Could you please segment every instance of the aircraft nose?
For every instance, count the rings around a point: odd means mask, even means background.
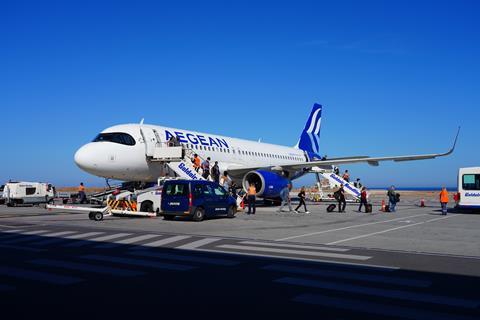
[[[91,144],[87,144],[78,149],[74,156],[74,160],[77,166],[83,170],[88,171],[94,170],[97,166],[95,162],[95,151],[92,145]]]

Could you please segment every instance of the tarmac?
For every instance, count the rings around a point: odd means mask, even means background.
[[[450,212],[444,217],[437,206],[418,207],[414,201],[403,201],[395,213],[381,213],[377,202],[372,213],[357,213],[357,204],[349,204],[345,213],[326,213],[327,203],[307,203],[311,213],[279,213],[276,207],[258,207],[255,216],[240,212],[232,219],[220,217],[197,222],[181,219],[166,221],[161,217],[147,218],[108,217],[98,222],[89,220],[87,214],[47,210],[37,207],[0,207],[0,305],[4,314],[12,314],[15,318],[50,317],[70,317],[73,309],[78,317],[132,318],[144,315],[213,317],[284,316],[311,319],[312,315],[322,314],[322,319],[478,319],[480,315],[480,225],[480,215]]]

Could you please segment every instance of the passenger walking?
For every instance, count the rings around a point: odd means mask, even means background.
[[[342,183],[339,188],[334,194],[335,199],[338,201],[338,212],[345,212],[346,204],[345,195],[344,186]]]
[[[368,210],[367,207],[368,203],[367,199],[368,199],[367,189],[364,187],[362,187],[361,192],[360,200],[360,204],[358,210],[358,212],[362,212],[362,206],[365,206],[365,211],[367,214]]]
[[[248,188],[248,210],[247,214],[255,214],[256,210],[256,195],[257,191],[254,183],[251,183]]]
[[[198,173],[201,166],[201,160],[199,156],[197,155],[199,154],[194,154],[194,159],[192,160],[193,164],[193,166],[196,172]]]
[[[298,209],[303,205],[305,210],[305,213],[308,214],[310,213],[307,209],[305,200],[306,196],[305,192],[305,188],[303,185],[299,193],[298,192],[298,196],[300,200],[300,202],[297,207],[294,211],[297,213],[298,213]]]
[[[335,167],[334,170],[335,175],[338,175],[336,176],[340,175],[340,171],[339,167]]]
[[[350,176],[348,169],[347,171],[346,169],[342,177],[346,182],[349,182]]]
[[[448,191],[447,193],[446,187],[442,187],[442,189],[439,196],[443,215],[447,215],[447,207],[449,200]]]
[[[362,183],[360,182],[360,178],[357,178],[355,182],[354,183],[354,187],[359,188],[357,189],[362,189]]]
[[[220,179],[220,183],[224,188],[225,190],[229,190],[232,183],[232,181],[230,177],[229,176],[227,171],[224,171],[224,172],[221,178]]]
[[[218,164],[218,161],[215,161],[214,165],[211,170],[211,172],[212,178],[214,182],[219,183],[220,177],[220,172]],[[227,189],[226,189],[227,191],[229,190]]]
[[[208,179],[208,178],[210,175],[210,157],[206,157],[208,158],[203,162],[201,166],[203,171],[202,176],[204,179]]]
[[[78,190],[79,199],[79,203],[82,204],[87,202],[85,190],[85,186],[84,186],[83,182],[81,182],[79,187]]]
[[[293,212],[290,200],[290,195],[289,195],[291,187],[291,185],[289,182],[280,192],[280,196],[282,200],[282,202],[278,212],[283,212],[283,210],[284,206],[288,204],[289,210],[288,212]]]
[[[389,211],[392,212],[396,212],[396,205],[398,201],[399,203],[399,197],[400,195],[395,191],[395,187],[392,185],[388,191],[387,194],[389,201]]]

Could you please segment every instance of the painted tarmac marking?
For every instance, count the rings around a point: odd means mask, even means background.
[[[92,244],[92,242],[99,242],[106,241],[128,236],[132,234],[128,233],[118,233],[116,234],[112,234],[95,238],[84,240],[75,241],[74,243],[70,243],[63,246],[67,247],[80,247]]]
[[[309,249],[326,251],[341,252],[345,252],[350,250],[351,249],[338,248],[334,248],[322,246],[318,246],[298,245],[291,244],[269,243],[265,242],[249,241],[242,241],[241,244],[253,245],[257,245],[273,247],[293,248],[298,249]]]
[[[217,248],[233,249],[237,250],[252,251],[264,252],[286,254],[290,254],[304,256],[313,256],[335,258],[339,259],[358,260],[363,261],[367,260],[371,258],[370,256],[365,256],[345,254],[334,253],[317,251],[317,252],[301,250],[284,249],[274,248],[266,248],[251,246],[227,245],[221,245]]]
[[[103,266],[72,262],[68,261],[45,259],[37,259],[28,262],[37,265],[59,268],[71,270],[103,274],[112,275],[122,277],[127,277],[144,275],[144,272],[123,269]]]
[[[193,250],[205,245],[220,241],[221,240],[223,239],[219,238],[205,238],[180,246],[176,247],[176,249]]]
[[[99,255],[85,255],[80,258],[98,261],[108,262],[122,264],[132,265],[145,267],[157,269],[162,269],[178,271],[187,271],[195,269],[195,267],[187,265],[182,265],[167,263],[163,263],[154,261],[138,259],[133,259],[120,257]]]
[[[145,240],[151,239],[154,238],[159,237],[162,235],[154,234],[148,234],[146,235],[142,235],[125,239],[111,242],[111,243],[104,244],[96,246],[95,248],[111,248],[123,245],[131,244]]]
[[[175,236],[171,237],[148,243],[142,244],[142,246],[151,247],[160,247],[164,245],[172,243],[186,239],[191,238],[191,236]]]
[[[360,273],[356,270],[347,271],[331,270],[316,268],[309,268],[286,265],[272,264],[261,268],[264,270],[282,272],[297,274],[325,277],[340,278],[344,279],[365,281],[398,285],[416,287],[425,288],[431,286],[431,281],[405,278],[394,276],[387,276],[375,274],[365,274]],[[372,272],[376,272],[376,270],[371,270]]]
[[[60,285],[69,285],[78,283],[83,281],[83,279],[67,276],[62,276],[49,273],[29,270],[25,269],[9,267],[4,266],[0,266],[0,274],[11,277],[24,279],[37,281]]]
[[[408,218],[417,217],[426,215],[430,215],[428,214],[419,214],[415,215],[393,219],[362,224],[350,226],[339,228],[326,230],[310,233],[294,236],[284,238],[275,240],[276,241],[284,241],[298,238],[311,236],[321,234],[338,231],[365,226],[379,224],[386,223],[394,221],[396,221]]]
[[[274,280],[275,283],[279,283],[298,286],[314,288],[366,295],[410,301],[444,305],[472,309],[476,308],[480,305],[480,301],[476,300],[471,300],[459,298],[421,293],[412,292],[400,290],[396,290],[377,288],[358,285],[353,285],[344,283],[340,283],[291,277],[286,277]]]
[[[436,221],[447,219],[455,216],[452,215],[450,216],[432,219],[425,221],[411,224],[398,227],[392,228],[385,230],[371,233],[353,237],[328,243],[327,245],[333,245],[345,242],[362,238],[369,237],[374,235],[386,233],[388,232],[406,228],[423,224]]]
[[[166,253],[154,252],[141,250],[133,252],[129,252],[128,254],[138,256],[171,260],[176,260],[180,261],[193,262],[208,264],[224,266],[233,266],[241,263],[233,260],[213,258],[200,257]]]
[[[332,297],[331,296],[314,294],[303,294],[294,298],[293,301],[296,302],[322,306],[328,308],[334,308],[352,311],[379,315],[390,318],[392,317],[397,318],[396,317],[414,320],[420,319],[429,320],[450,320],[454,319],[459,320],[473,320],[474,318],[456,315],[424,310],[414,307],[406,307],[377,303],[366,301]]]

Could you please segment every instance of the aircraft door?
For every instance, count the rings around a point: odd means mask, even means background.
[[[145,153],[147,157],[153,157],[155,147],[161,142],[157,139],[156,135],[158,135],[158,133],[156,133],[156,130],[149,128],[140,128],[141,132],[145,145]]]

